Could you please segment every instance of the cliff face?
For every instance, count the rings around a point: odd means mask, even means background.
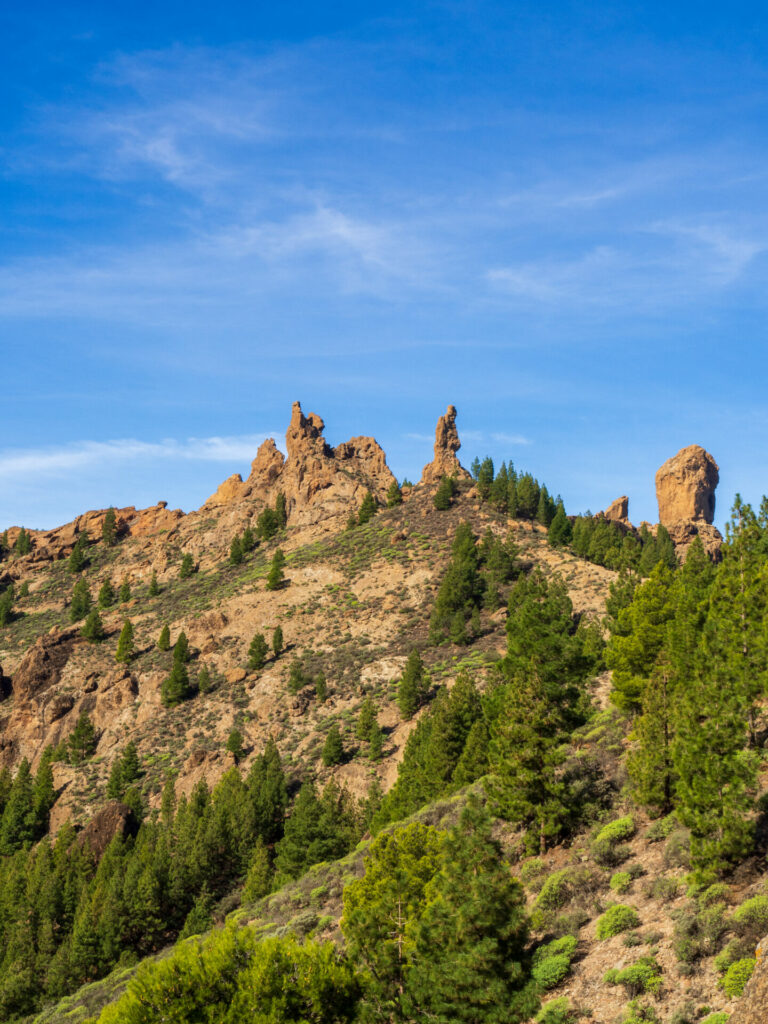
[[[678,552],[683,558],[694,538],[698,536],[710,557],[718,557],[723,537],[713,525],[715,506],[715,492],[719,479],[719,468],[713,457],[699,445],[691,445],[682,449],[662,465],[657,472],[655,480],[660,522],[667,528]]]

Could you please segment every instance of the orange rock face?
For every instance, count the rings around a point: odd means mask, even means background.
[[[445,415],[440,417],[437,422],[435,434],[434,456],[433,461],[424,467],[421,479],[421,484],[434,484],[439,482],[443,476],[451,476],[461,479],[470,479],[470,474],[461,465],[456,455],[461,446],[456,424],[457,410],[453,405],[449,405]]]
[[[628,508],[629,498],[625,495],[618,498],[611,503],[605,511],[604,515],[607,520],[627,524],[628,522]]]
[[[656,492],[659,510],[659,521],[666,527],[682,521],[699,521],[709,525],[713,523],[715,507],[715,490],[719,481],[719,469],[713,457],[700,446],[692,445],[682,449],[674,456],[666,461],[656,473]]]

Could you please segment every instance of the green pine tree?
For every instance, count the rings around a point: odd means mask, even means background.
[[[75,727],[68,740],[69,756],[70,762],[74,765],[78,765],[92,756],[96,749],[97,741],[95,728],[87,712],[81,712]]]
[[[19,556],[24,556],[30,553],[32,549],[32,540],[30,535],[26,529],[22,526],[14,544],[14,553]],[[7,545],[7,531],[6,533],[6,547]]]
[[[357,519],[358,525],[364,525],[371,520],[378,511],[378,507],[375,498],[370,490],[365,494],[358,513]]]
[[[157,577],[156,571],[153,570],[148,590],[149,597],[154,597],[159,595],[160,589]]]
[[[372,700],[369,695],[363,702],[358,718],[355,731],[357,738],[362,741],[368,741],[370,736],[371,730],[373,725],[376,720],[376,711]]]
[[[424,912],[412,923],[412,966],[407,976],[407,1002],[415,1015],[442,1024],[461,1022],[468,1024],[514,1024],[528,1020],[539,1005],[536,986],[527,967],[525,949],[528,939],[524,892],[519,881],[509,873],[500,844],[492,836],[490,817],[475,798],[463,811],[459,824],[447,836],[441,849],[440,869],[426,886]]]
[[[254,902],[271,893],[273,873],[268,848],[260,836],[255,842],[250,863],[246,877],[242,895],[245,902]]]
[[[174,663],[180,663],[187,664],[191,659],[191,653],[188,640],[186,633],[181,631],[173,648],[173,659]]]
[[[282,652],[284,647],[284,641],[282,628],[278,624],[273,631],[272,638],[272,649],[274,657],[277,659]]]
[[[394,479],[387,492],[386,501],[387,507],[390,508],[396,507],[402,504],[403,500],[402,492],[397,480]]]
[[[181,579],[188,579],[195,573],[195,566],[193,556],[189,553],[185,553],[180,564],[179,575]]]
[[[92,601],[90,591],[86,579],[82,576],[74,585],[70,601],[69,615],[70,619],[73,623],[86,617],[92,606]]]
[[[98,604],[100,608],[108,608],[115,604],[115,592],[110,580],[106,579],[99,590],[98,597]]]
[[[126,603],[131,600],[131,589],[130,582],[126,576],[122,582],[119,591],[119,601],[122,603]]]
[[[105,632],[101,618],[97,609],[93,608],[89,613],[81,630],[81,635],[93,644],[100,643],[105,637]]]
[[[369,743],[368,756],[371,761],[376,762],[381,759],[383,751],[383,731],[377,720],[374,719],[368,737]]]
[[[320,703],[324,703],[327,698],[328,693],[326,680],[324,674],[320,673],[315,679],[315,691],[317,699]]]
[[[133,626],[129,618],[124,621],[119,638],[115,658],[116,662],[126,664],[130,662],[134,654],[134,633]]]
[[[402,676],[398,685],[397,701],[401,716],[405,720],[410,720],[424,702],[427,690],[424,666],[418,651],[414,649],[409,655]]]
[[[170,631],[169,627],[166,623],[162,628],[157,643],[158,649],[165,651],[170,650]]]
[[[250,644],[248,652],[248,668],[252,671],[260,671],[265,665],[268,652],[268,647],[263,634],[257,632],[254,636]]]
[[[238,535],[233,538],[230,546],[229,561],[230,565],[239,565],[243,563],[244,559],[244,551],[241,537]]]
[[[266,582],[266,589],[272,591],[280,589],[284,581],[284,576],[283,567],[285,563],[285,557],[281,549],[277,549],[274,554],[272,560]]]
[[[170,675],[163,683],[161,687],[161,697],[163,704],[167,707],[174,707],[186,700],[190,692],[188,672],[185,661],[174,659]]]
[[[87,564],[86,550],[88,541],[86,533],[80,533],[68,559],[68,567],[71,573],[81,573]]]
[[[209,668],[206,664],[202,664],[198,673],[197,682],[198,689],[201,694],[207,694],[212,688],[212,682]]]
[[[439,511],[446,511],[451,507],[456,487],[455,482],[451,477],[443,476],[433,497],[433,504],[435,509]]]
[[[115,546],[117,539],[117,532],[116,513],[114,507],[110,507],[106,513],[102,525],[102,539],[105,544],[110,547]]]
[[[280,529],[285,529],[287,522],[287,510],[286,497],[283,492],[279,492],[275,501],[275,516]]]
[[[226,742],[225,749],[233,755],[236,763],[239,763],[245,755],[243,743],[243,736],[239,729],[234,728],[230,733]]]
[[[572,529],[571,524],[566,514],[562,500],[558,500],[555,514],[549,526],[548,535],[548,541],[551,546],[558,548],[567,545],[570,541],[572,533]]]
[[[338,725],[334,723],[331,727],[327,735],[322,751],[321,757],[323,764],[327,767],[340,764],[344,761],[345,753],[343,742],[339,730]]]

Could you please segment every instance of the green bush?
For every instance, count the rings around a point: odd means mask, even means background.
[[[654,822],[649,828],[646,834],[646,838],[649,843],[654,843],[666,840],[678,827],[678,822],[674,814],[671,814]]]
[[[622,863],[629,854],[628,848],[624,845],[624,841],[633,837],[636,832],[636,827],[631,816],[625,816],[606,825],[600,830],[591,845],[591,852],[594,859],[600,864],[606,866],[613,866]]]
[[[735,911],[732,916],[732,920],[739,934],[756,942],[768,932],[768,895],[758,895],[742,903]]]
[[[716,883],[711,885],[702,892],[698,899],[700,906],[705,907],[714,904],[726,902],[730,893],[729,887],[723,883]]]
[[[714,955],[718,950],[721,939],[728,927],[725,914],[726,908],[724,903],[717,903],[695,911],[689,909],[678,914],[673,933],[673,948],[678,960],[685,963],[691,963],[705,956]]]
[[[661,969],[655,958],[648,956],[620,970],[612,969],[605,973],[603,981],[607,984],[620,985],[631,995],[639,995],[647,992],[657,996],[661,988]]]
[[[666,842],[663,855],[665,864],[669,867],[679,867],[687,869],[690,865],[690,834],[685,829],[678,829],[672,832]]]
[[[535,902],[535,907],[540,910],[552,910],[561,908],[572,898],[573,892],[570,882],[570,869],[566,868],[555,872],[547,877]]]
[[[719,984],[730,998],[735,998],[741,995],[754,970],[756,962],[755,957],[749,957],[737,961],[730,966],[721,980]]]
[[[627,871],[620,871],[614,873],[611,877],[609,884],[611,890],[619,894],[623,894],[627,892],[631,886],[633,879],[631,874]]]
[[[628,1006],[628,1014],[622,1018],[620,1024],[658,1024],[659,1018],[653,1007],[640,1004],[638,1000],[631,1000]]]
[[[536,1024],[568,1024],[572,1019],[572,1013],[570,1008],[568,999],[565,997],[560,997],[545,1003],[535,1018]]]
[[[720,974],[724,974],[732,964],[739,960],[750,957],[754,948],[754,944],[741,938],[737,938],[731,940],[719,954],[715,957],[714,962],[716,969]]]
[[[532,975],[539,988],[546,991],[554,987],[567,976],[570,970],[571,962],[577,946],[577,940],[573,936],[567,935],[539,947],[534,954],[532,964]]]
[[[525,860],[520,869],[519,876],[524,886],[528,889],[534,892],[538,892],[541,888],[546,872],[546,868],[543,862],[540,858],[535,857]]]
[[[680,891],[680,884],[679,880],[671,877],[659,876],[652,881],[647,889],[647,894],[654,899],[666,903],[676,899]]]
[[[640,923],[635,907],[619,904],[614,904],[598,919],[596,935],[600,941],[637,927]]]
[[[727,1024],[730,1016],[726,1011],[718,1011],[711,1014],[699,1021],[699,1024]]]

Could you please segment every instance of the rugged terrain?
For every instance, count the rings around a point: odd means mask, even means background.
[[[272,737],[294,778],[310,773],[322,782],[332,776],[357,797],[365,796],[375,775],[386,791],[393,783],[406,739],[418,720],[400,721],[395,686],[411,649],[421,650],[433,682],[451,685],[461,667],[472,669],[480,685],[506,649],[505,610],[482,614],[480,637],[469,646],[428,645],[429,616],[458,525],[466,520],[476,534],[512,535],[522,564],[564,577],[577,616],[600,619],[615,573],[548,544],[546,529],[537,523],[508,518],[480,500],[473,480],[458,461],[459,440],[453,406],[438,420],[434,456],[416,487],[403,487],[403,502],[348,530],[347,521],[369,491],[383,505],[394,478],[375,439],[360,436],[332,449],[323,438],[323,421],[294,404],[284,457],[272,440],[261,445],[247,478],[229,476],[199,510],[185,514],[165,507],[117,509],[118,543],[110,547],[100,540],[105,511],[89,512],[56,531],[33,532],[31,553],[0,563],[0,574],[29,593],[17,601],[18,616],[0,632],[0,676],[6,698],[0,704],[0,763],[14,770],[24,757],[36,768],[44,749],[67,739],[81,713],[87,711],[97,730],[96,755],[80,766],[54,761],[56,800],[50,819],[53,833],[68,819],[83,828],[104,807],[107,782],[114,759],[133,739],[145,769],[143,785],[150,807],[158,808],[167,773],[175,774],[177,794],[188,793],[201,778],[213,785],[235,761],[224,745],[235,726],[244,736],[244,772]],[[681,964],[673,952],[675,920],[691,908],[683,880],[686,871],[671,828],[666,833],[633,810],[635,830],[624,858],[633,870],[620,899],[636,908],[640,922],[630,933],[597,940],[596,919],[616,896],[612,870],[592,857],[591,834],[520,865],[534,912],[544,880],[555,871],[584,869],[579,885],[563,899],[560,910],[584,915],[572,973],[551,996],[565,995],[597,1024],[615,1021],[628,1001],[625,990],[604,984],[605,971],[636,959],[637,945],[654,952],[664,972],[661,1019],[672,1021],[676,1012],[733,1009],[710,963]],[[697,534],[714,555],[721,539],[712,524],[718,472],[712,456],[692,445],[667,462],[657,473],[660,516],[682,556]],[[261,903],[236,909],[238,898],[218,909],[271,928],[336,935],[343,880],[361,870],[364,847],[337,865],[326,865]],[[66,560],[83,533],[89,537],[85,575],[94,598],[104,580],[130,586],[130,599],[103,611],[106,640],[91,645],[68,616],[74,578]],[[214,686],[177,707],[164,707],[160,690],[172,657],[156,647],[162,626],[169,625],[172,641],[184,630],[193,649],[192,671],[208,666]],[[593,683],[594,701],[603,710],[575,744],[601,759],[621,790],[627,729],[607,703],[608,677],[602,674]],[[288,526],[247,554],[242,564],[230,564],[230,544],[283,494]],[[356,755],[354,725],[363,700],[372,696],[385,734],[382,760],[376,764]],[[125,981],[123,971],[38,1018],[77,1021],[94,1012]],[[258,672],[248,671],[248,646],[256,632],[269,637],[277,625],[282,627],[285,649]],[[729,884],[725,902],[733,906],[763,890],[762,864],[750,861]],[[288,669],[295,659],[328,680],[328,698],[321,703],[311,685],[289,693]],[[329,727],[337,723],[350,757],[338,767],[325,768],[319,756]],[[135,628],[136,655],[127,667],[115,663],[116,640],[126,617]],[[264,588],[270,561],[278,546],[286,554],[285,585],[273,592]],[[452,508],[436,510],[433,493],[445,474],[459,480]],[[429,821],[447,823],[456,817],[457,798],[421,812]],[[604,514],[630,531],[627,499],[620,498]],[[183,580],[178,571],[184,555],[191,555],[197,571]],[[102,818],[107,840],[122,824]],[[516,851],[516,835],[507,829],[503,840]],[[153,573],[160,593],[149,596]],[[618,797],[615,815],[626,809]]]

